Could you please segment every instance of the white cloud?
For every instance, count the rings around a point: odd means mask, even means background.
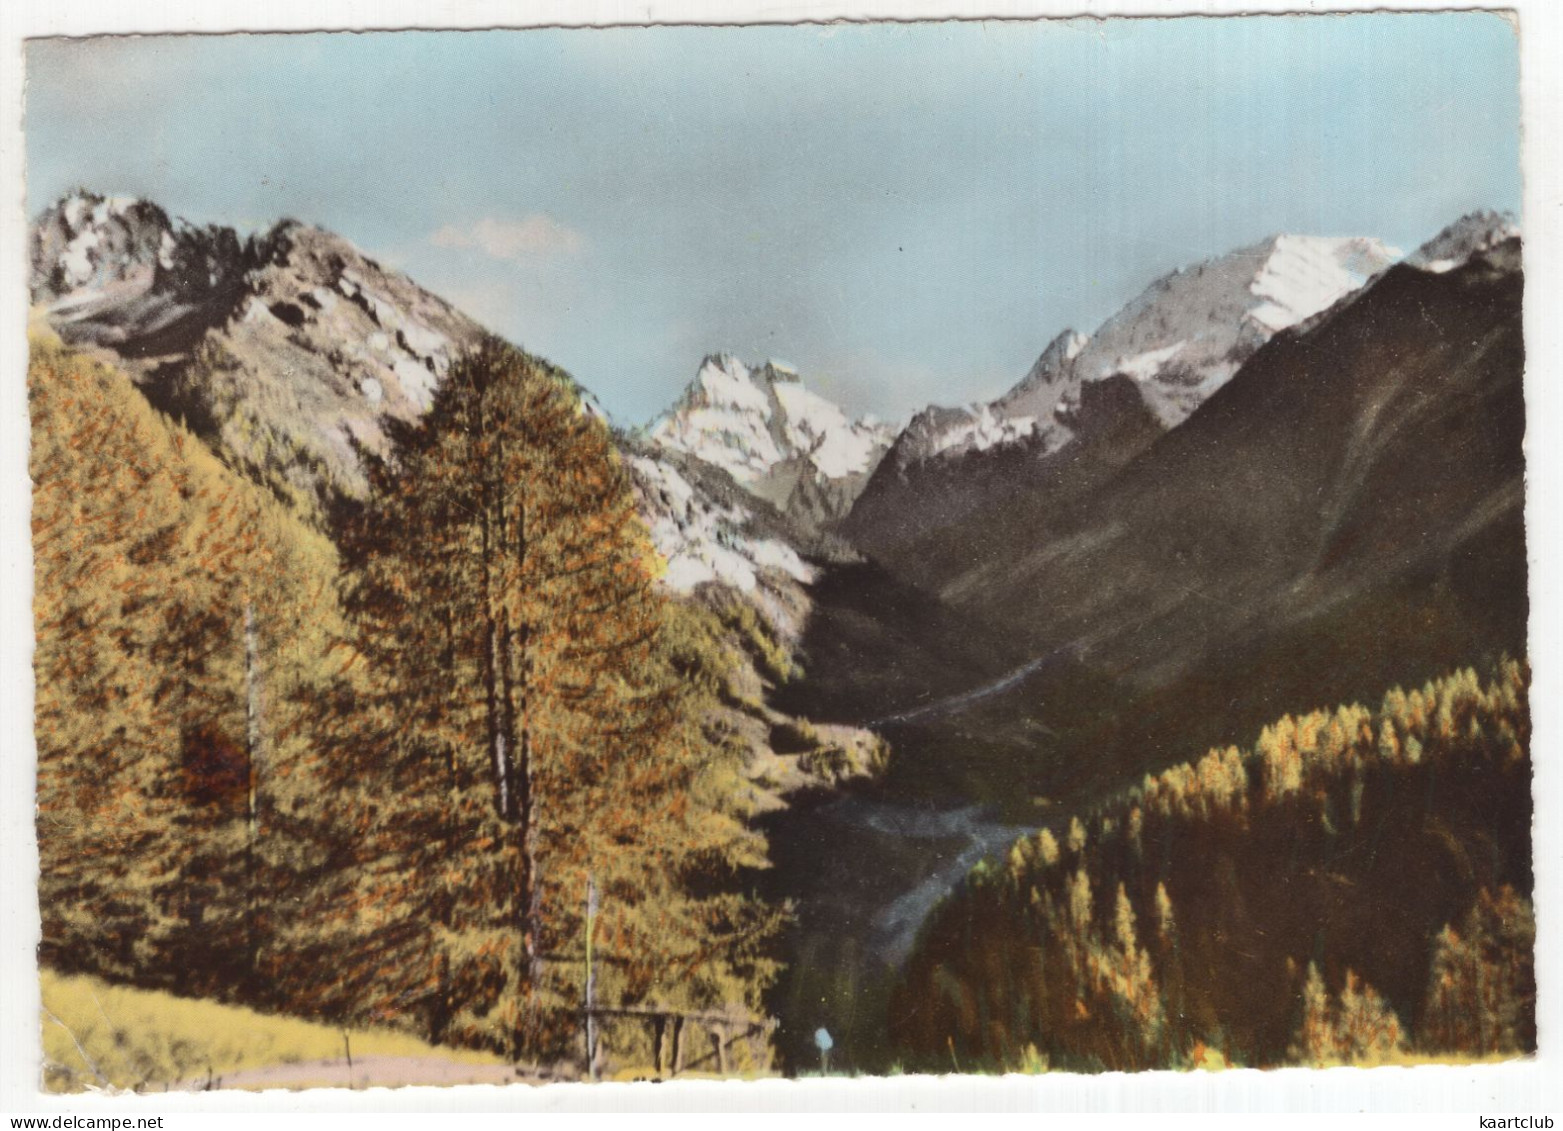
[[[466,224],[448,224],[431,233],[428,241],[436,247],[477,250],[495,259],[518,260],[535,257],[576,255],[585,247],[585,238],[580,232],[543,213],[534,213],[518,219],[487,217]]]

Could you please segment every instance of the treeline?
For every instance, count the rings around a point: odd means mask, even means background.
[[[1392,690],[1376,712],[1356,704],[1278,720],[1246,752],[1230,746],[1160,773],[1093,815],[1018,841],[1004,861],[984,861],[932,916],[893,996],[890,1027],[910,1066],[1121,1070],[1231,1063],[1253,1066],[1379,1062],[1410,1054],[1477,1056],[1526,1053],[1536,1048],[1528,672],[1522,663],[1504,660],[1483,679],[1469,668],[1408,691]]]
[[[583,410],[566,375],[496,340],[455,364],[423,423],[401,429],[392,462],[370,460],[370,494],[330,541],[151,407],[124,374],[39,339],[29,368],[33,450],[41,960],[46,966],[332,1021],[398,1025],[433,1041],[493,1049],[520,1060],[580,1057],[589,905],[596,1002],[755,1013],[777,967],[771,951],[781,912],[747,895],[746,872],[766,865],[766,844],[747,822],[758,802],[744,781],[746,747],[721,724],[728,634],[716,611],[668,599],[653,585],[659,567],[605,424]],[[629,1025],[607,1028],[604,1054],[648,1062],[645,1034]]]

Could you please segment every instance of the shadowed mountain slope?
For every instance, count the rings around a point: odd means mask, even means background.
[[[891,773],[936,792],[952,775],[1000,800],[1093,790],[1170,762],[1183,742],[1215,741],[1233,726],[1255,726],[1298,698],[1343,698],[1488,653],[1524,651],[1527,607],[1522,503],[1524,415],[1519,244],[1511,238],[1446,271],[1395,267],[1357,298],[1268,343],[1182,425],[1152,441],[1120,467],[1081,455],[1024,474],[994,465],[987,504],[956,508],[920,547],[927,576],[948,579],[925,595],[993,657],[1019,658],[1009,670],[877,705],[899,755]],[[834,663],[827,605],[804,647],[835,704],[882,681],[868,650]],[[1104,406],[1103,417],[1132,429],[1134,417],[1120,405]],[[1094,385],[1107,398],[1114,381]]]
[[[950,603],[1006,628],[1034,649],[1072,644],[1084,661],[1143,687],[1162,685],[1187,672],[1213,647],[1254,639],[1327,615],[1365,594],[1420,575],[1449,581],[1454,604],[1478,598],[1480,559],[1491,555],[1506,524],[1518,523],[1522,505],[1524,416],[1518,244],[1513,242],[1445,275],[1395,268],[1363,297],[1306,333],[1276,339],[1193,416],[1102,487],[1050,513],[1038,513],[1026,496],[1003,501],[972,524],[1033,532],[1026,545],[991,555],[944,586]]]

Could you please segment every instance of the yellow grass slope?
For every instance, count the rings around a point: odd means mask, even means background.
[[[213,1086],[246,1088],[500,1082],[516,1078],[514,1071],[499,1058],[479,1052],[435,1047],[405,1034],[381,1030],[345,1030],[298,1019],[262,1014],[249,1009],[109,984],[94,978],[62,975],[45,969],[41,974],[43,1075],[45,1089],[61,1092],[101,1089],[146,1091]],[[350,1050],[355,1064],[351,1073],[345,1057]]]

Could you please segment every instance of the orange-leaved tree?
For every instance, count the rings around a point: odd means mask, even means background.
[[[492,338],[452,366],[424,420],[398,430],[393,458],[371,462],[371,496],[344,536],[350,566],[346,602],[369,673],[355,744],[366,805],[361,868],[354,895],[362,966],[382,972],[362,1003],[370,1016],[416,1015],[431,1039],[499,1048],[513,1056],[561,1054],[579,1036],[588,883],[600,893],[594,932],[597,1002],[707,1003],[724,993],[725,971],[768,916],[712,870],[736,841],[730,814],[702,800],[701,779],[716,754],[701,731],[701,705],[686,683],[667,626],[679,613],[655,586],[658,563],[606,424],[586,409],[567,375]]]

